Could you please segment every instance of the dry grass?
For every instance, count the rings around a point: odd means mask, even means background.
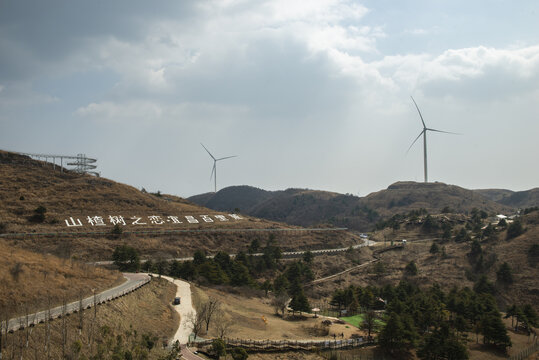
[[[70,217],[79,218],[85,222],[87,216],[123,215],[127,219],[133,216],[169,215],[182,216],[186,215],[217,214],[217,212],[195,205],[181,198],[170,195],[157,196],[107,179],[67,172],[61,173],[59,167],[53,170],[52,165],[10,153],[0,151],[0,222],[5,227],[0,232],[48,233],[69,232],[76,236],[28,237],[16,240],[16,246],[42,253],[50,253],[68,258],[75,255],[84,260],[109,260],[115,245],[126,243],[140,250],[143,256],[168,258],[192,255],[195,249],[234,252],[245,249],[255,237],[263,243],[270,237],[268,232],[259,234],[237,232],[215,233],[195,233],[140,235],[122,235],[118,237],[98,235],[89,236],[81,233],[91,231],[111,232],[111,224],[96,228],[86,224],[82,227],[66,227],[64,220]],[[137,231],[235,229],[297,228],[285,224],[247,217],[242,220],[223,222],[189,224],[185,221],[181,224],[166,223],[161,225],[132,225],[129,220],[123,231]],[[311,249],[351,245],[357,242],[357,237],[349,233],[315,234],[300,233],[287,235],[277,233],[275,239],[284,250]],[[34,223],[28,220],[39,205],[47,209],[44,223]]]
[[[155,347],[150,353],[150,359],[156,359],[165,353],[162,349],[163,339],[172,338],[179,323],[179,317],[170,304],[175,294],[175,286],[166,280],[154,279],[151,283],[128,295],[112,302],[97,306],[97,319],[94,322],[94,309],[83,311],[83,329],[80,334],[77,327],[80,319],[78,314],[73,314],[67,318],[67,340],[66,353],[72,358],[76,358],[72,348],[74,342],[81,341],[82,349],[79,355],[84,355],[88,358],[90,353],[96,353],[98,347],[115,347],[119,338],[123,344],[130,344],[139,342],[143,333],[157,339]],[[7,347],[4,354],[9,359],[14,350],[16,358],[27,359],[40,359],[45,358],[45,332],[46,324],[41,324],[27,331],[19,331],[9,335],[7,341]],[[61,357],[62,347],[62,319],[51,322],[51,357],[57,359]],[[91,347],[90,337],[92,333],[98,339]],[[103,326],[109,327],[109,333],[104,335]],[[26,337],[28,333],[29,339],[28,346],[26,346]]]
[[[446,255],[445,259],[441,254],[434,255],[429,253],[432,242],[409,242],[404,249],[391,251],[382,254],[381,261],[386,271],[382,274],[376,274],[374,264],[313,287],[310,297],[329,297],[335,289],[346,287],[352,284],[364,286],[368,285],[381,286],[388,284],[396,285],[399,281],[405,279],[424,287],[429,286],[434,283],[439,283],[445,289],[449,289],[454,286],[473,288],[474,280],[466,275],[466,270],[477,276],[472,270],[467,254],[470,250],[470,243],[458,243],[450,242],[439,245],[445,247]],[[481,243],[487,263],[492,258],[493,262],[486,274],[490,281],[496,282],[496,271],[503,262],[507,262],[513,270],[514,282],[511,286],[497,285],[497,297],[499,306],[503,309],[513,303],[520,304],[530,303],[539,311],[539,283],[537,279],[537,267],[533,267],[528,261],[527,252],[531,245],[539,243],[539,211],[524,217],[525,226],[527,230],[524,234],[514,239],[507,241],[505,232],[500,233],[497,239]],[[417,276],[409,277],[404,276],[404,268],[412,259],[416,264],[419,271]],[[420,234],[416,228],[415,233],[408,229],[409,238],[417,238]]]
[[[52,306],[60,305],[64,298],[68,301],[75,301],[81,295],[85,297],[91,295],[93,287],[100,291],[111,287],[124,281],[123,276],[118,272],[92,266],[76,261],[63,259],[50,255],[37,254],[8,245],[0,240],[0,308],[8,312],[11,316],[24,314],[27,308],[30,313],[39,310],[43,310],[46,306],[49,298]]]
[[[334,324],[330,325],[328,336],[315,336],[312,328],[319,325],[324,318],[314,318],[312,314],[307,314],[302,318],[293,319],[291,316],[284,319],[276,315],[274,310],[270,303],[271,299],[263,297],[247,297],[209,288],[193,287],[194,302],[203,301],[210,296],[220,301],[222,309],[228,318],[232,319],[235,324],[227,337],[233,338],[259,340],[279,340],[283,339],[290,340],[319,340],[324,339],[333,340],[333,334],[344,334],[344,338],[350,338],[352,334],[364,334],[362,332],[350,325]],[[215,329],[211,325],[207,337],[216,337]],[[266,325],[262,317],[268,321]]]

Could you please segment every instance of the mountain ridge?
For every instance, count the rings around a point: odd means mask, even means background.
[[[537,200],[526,201],[530,193],[535,195],[535,189],[524,192],[514,192],[503,189],[471,190],[441,182],[423,183],[407,181],[400,181],[390,185],[385,189],[371,193],[364,197],[319,190],[293,188],[284,190],[270,191],[244,185],[227,187],[215,193],[207,193],[186,198],[190,201],[220,211],[230,211],[237,209],[248,215],[303,226],[310,226],[321,223],[327,223],[337,226],[342,226],[361,231],[371,230],[375,223],[398,213],[406,213],[414,210],[425,209],[431,213],[454,212],[468,214],[474,207],[492,214],[515,212],[517,208],[536,206],[539,202],[539,188],[537,192]]]

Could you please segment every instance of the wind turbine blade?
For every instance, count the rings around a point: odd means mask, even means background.
[[[425,130],[426,126],[421,113],[419,108],[412,96],[411,97],[419,114],[424,128]]]
[[[417,137],[410,146],[406,152],[406,154],[408,153],[411,148],[415,143],[421,136],[422,135],[424,134],[425,130],[423,130]]]
[[[227,156],[229,157],[225,157],[217,159],[215,160],[218,161],[231,158],[238,157],[236,156]]]
[[[450,134],[457,135],[463,135],[459,133],[458,133],[443,131],[435,129],[428,128],[425,130],[437,132]]]
[[[210,176],[210,180],[211,180],[215,172],[216,168],[216,164],[214,161],[214,164],[212,168],[212,171]]]
[[[214,160],[217,160],[215,158],[209,151],[202,143],[200,143],[203,147]]]

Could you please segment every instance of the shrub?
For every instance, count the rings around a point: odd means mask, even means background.
[[[111,233],[112,235],[119,236],[123,233],[123,229],[122,228],[119,224],[115,224],[111,231]]]
[[[408,263],[405,268],[405,273],[408,275],[413,276],[417,275],[418,271],[417,265],[416,265],[414,261],[412,261]]]
[[[524,233],[525,231],[520,220],[518,219],[517,219],[507,227],[507,240],[513,239],[514,238]]]
[[[497,272],[497,281],[504,284],[508,285],[513,283],[513,278],[512,271],[510,267],[507,263],[508,262],[504,262],[500,267]]]
[[[534,244],[530,246],[527,253],[529,264],[533,267],[535,267],[539,261],[539,244]]]
[[[47,212],[46,208],[42,206],[38,206],[34,211],[34,214],[28,219],[32,222],[37,223],[43,223],[45,220],[45,213]]]
[[[456,234],[454,239],[456,243],[460,242],[464,242],[472,240],[471,239],[470,235],[468,233],[465,228],[461,228],[461,230]]]

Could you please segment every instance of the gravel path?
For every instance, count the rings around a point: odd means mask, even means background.
[[[191,292],[189,283],[181,280],[177,280],[167,276],[162,276],[162,278],[174,283],[177,287],[176,297],[180,297],[182,302],[178,305],[173,305],[180,316],[180,325],[172,341],[178,340],[180,344],[185,344],[188,342],[190,334],[192,333],[192,327],[187,320],[190,313],[195,313],[195,310],[192,305]]]

